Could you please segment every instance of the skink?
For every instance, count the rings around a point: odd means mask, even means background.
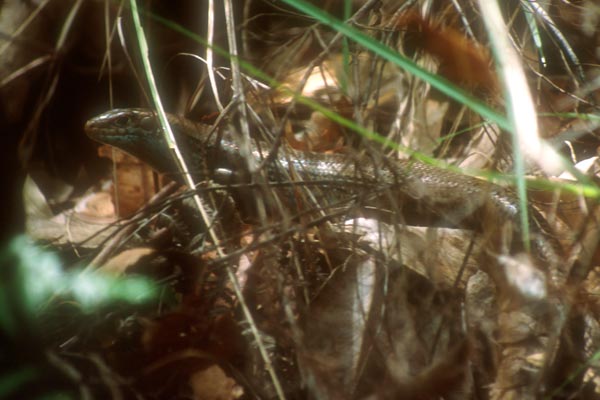
[[[358,198],[361,206],[379,207],[382,203],[393,204],[409,217],[413,214],[430,214],[453,225],[483,230],[501,226],[500,222],[509,220],[513,222],[514,230],[518,232],[520,210],[518,199],[512,190],[477,178],[410,160],[377,159],[368,155],[327,154],[299,151],[281,145],[277,154],[266,166],[266,180],[270,182],[290,181],[290,177],[305,182],[320,182],[322,201],[325,206],[346,196]],[[87,121],[85,129],[89,137],[99,142],[117,147],[144,161],[157,170],[164,173],[178,173],[178,169],[164,138],[158,119],[153,111],[144,109],[114,109]],[[231,176],[235,176],[235,183],[249,183],[253,179],[235,137],[225,129],[211,133],[211,127],[169,114],[168,119],[184,157],[197,178],[219,180],[219,171],[226,171],[231,174],[224,183],[231,183]],[[534,237],[543,237],[548,229],[546,221],[534,207],[529,206],[530,225]],[[267,156],[271,147],[263,141],[253,141],[250,151],[258,166]]]

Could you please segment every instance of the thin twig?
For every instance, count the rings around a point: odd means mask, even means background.
[[[219,111],[223,111],[223,106],[220,100],[219,94],[215,78],[213,63],[213,57],[214,53],[213,50],[214,40],[215,18],[215,13],[214,0],[209,0],[208,5],[207,37],[208,45],[206,48],[206,59],[207,71],[209,80],[213,93],[214,98]]]
[[[131,224],[111,238],[109,242],[104,245],[101,250],[88,265],[84,270],[87,271],[97,268],[103,264],[114,251],[116,247],[120,244],[124,237],[125,237],[135,230],[135,224]],[[150,209],[155,205],[159,203],[175,191],[177,184],[173,182],[165,186],[148,201],[134,217],[135,219],[139,219],[138,215],[145,212]]]
[[[159,119],[163,128],[163,132],[166,140],[184,177],[186,184],[190,187],[196,186],[187,166],[186,162],[182,155],[161,102],[149,59],[149,50],[143,29],[140,20],[136,0],[130,0],[131,8],[136,32],[141,53],[142,60],[150,89],[157,111]],[[216,246],[220,255],[224,254],[220,247],[220,242],[215,232],[210,223],[210,218],[199,196],[195,194],[194,200],[204,222],[208,228],[208,232],[211,239]]]

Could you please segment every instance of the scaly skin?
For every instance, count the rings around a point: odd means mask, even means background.
[[[364,155],[327,154],[297,151],[281,145],[276,158],[266,166],[266,177],[269,182],[295,181],[310,182],[323,189],[323,195],[317,199],[322,207],[356,195],[361,206],[381,207],[383,203],[402,209],[407,221],[418,220],[427,214],[452,225],[481,230],[502,226],[502,221],[511,220],[516,231],[519,224],[519,200],[511,190],[477,178],[414,161],[404,160],[380,160]],[[198,179],[212,179],[220,183],[247,183],[253,181],[240,148],[230,133],[226,131],[209,133],[211,127],[172,115],[167,116],[188,166]],[[146,162],[160,172],[177,174],[178,170],[163,135],[154,111],[142,109],[116,109],[91,119],[86,125],[86,133],[94,140],[117,147]],[[535,208],[529,206],[530,225],[534,237],[543,238],[548,228],[545,220]],[[262,141],[254,141],[251,147],[251,155],[259,165],[272,147]],[[546,244],[537,243],[538,251],[549,256],[550,247]]]

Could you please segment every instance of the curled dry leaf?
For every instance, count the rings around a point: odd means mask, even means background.
[[[396,29],[407,32],[408,38],[408,44],[420,49],[435,57],[439,62],[439,73],[452,82],[472,90],[480,90],[490,94],[497,95],[499,86],[488,50],[477,42],[469,38],[463,33],[452,27],[443,25],[424,18],[415,11],[409,11],[397,17],[393,24]]]
[[[224,371],[217,365],[211,365],[210,367],[196,372],[190,377],[190,385],[192,389],[194,400],[234,400],[243,396],[244,392],[243,388],[236,383],[233,379],[226,375]]]

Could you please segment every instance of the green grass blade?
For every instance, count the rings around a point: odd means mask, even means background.
[[[282,1],[305,13],[320,22],[331,27],[376,54],[421,79],[427,82],[432,86],[453,99],[470,108],[486,119],[496,124],[505,130],[512,131],[512,125],[505,116],[492,109],[482,102],[456,86],[441,76],[432,73],[420,67],[411,60],[401,55],[395,50],[355,29],[313,5],[303,0],[284,0]]]

